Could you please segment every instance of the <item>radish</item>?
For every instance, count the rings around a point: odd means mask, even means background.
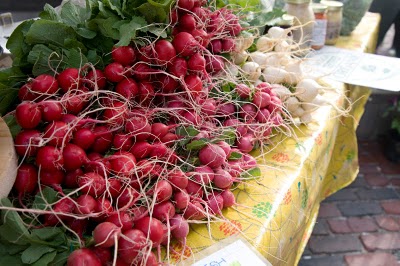
[[[273,83],[282,83],[286,81],[288,74],[289,73],[285,70],[277,67],[269,66],[263,70],[263,77],[266,82]]]
[[[254,81],[258,80],[261,75],[261,70],[260,65],[255,62],[246,62],[241,67],[244,73],[246,78],[250,81],[254,82]]]
[[[201,203],[194,201],[195,202],[190,202],[187,207],[184,211],[183,213],[183,217],[188,220],[200,220],[204,218],[205,216],[205,210]]]
[[[261,67],[265,67],[267,64],[268,55],[264,53],[259,51],[255,51],[249,55],[249,59],[254,62],[261,66]]]
[[[216,55],[214,56],[207,56],[205,57],[206,61],[206,68],[207,72],[214,74],[216,74],[223,70],[224,68],[224,58],[221,56]]]
[[[220,215],[222,214],[223,202],[223,198],[221,195],[217,194],[208,194],[206,202],[212,214],[216,215]]]
[[[79,69],[75,68],[67,68],[60,73],[57,78],[58,84],[64,93],[68,92],[69,90],[78,89],[80,84],[80,76]]]
[[[84,109],[88,102],[89,98],[90,97],[86,94],[89,90],[85,87],[81,87],[80,89],[72,91],[69,93],[63,95],[61,99],[62,104],[65,110],[70,114],[75,114],[75,115],[79,113]]]
[[[35,156],[37,152],[39,144],[42,139],[40,135],[40,131],[36,130],[23,130],[17,134],[14,140],[14,144],[17,154],[22,157],[26,156],[31,157],[31,156]]]
[[[199,184],[208,184],[213,181],[214,177],[214,172],[209,166],[203,165],[202,166],[198,166],[194,168],[193,174],[193,179]]]
[[[44,185],[52,187],[53,189],[57,191],[61,194],[63,194],[61,184],[63,183],[65,176],[64,172],[60,170],[54,170],[50,171],[46,170],[41,170],[40,173],[40,177],[39,175],[41,185]]]
[[[60,120],[62,116],[63,110],[61,104],[58,102],[49,101],[45,101],[40,103],[39,104],[41,108],[41,112],[42,116],[41,117],[44,122],[50,122]]]
[[[124,66],[128,66],[132,65],[135,61],[136,59],[136,55],[134,49],[130,46],[121,46],[117,47],[113,47],[111,55],[113,60],[118,63],[122,64]]]
[[[201,111],[210,117],[215,115],[217,110],[216,104],[216,100],[212,98],[207,98],[209,99],[205,99],[201,104]]]
[[[104,178],[100,175],[94,172],[88,172],[78,178],[78,184],[81,189],[82,193],[88,194],[96,198],[102,195],[106,189],[106,182]]]
[[[76,204],[74,212],[78,214],[89,214],[93,213],[96,207],[97,203],[97,201],[90,195],[80,195],[76,200]]]
[[[181,0],[177,1],[177,7],[182,8],[180,9],[191,10],[194,6],[194,2],[196,1],[192,0]]]
[[[190,33],[194,38],[202,47],[206,47],[209,45],[211,36],[204,30],[200,28],[197,28],[191,31],[190,32]]]
[[[132,138],[130,136],[118,133],[114,135],[113,141],[113,145],[116,150],[129,151],[133,144]]]
[[[197,52],[190,57],[189,58],[187,62],[188,68],[189,70],[194,71],[198,71],[202,72],[205,70],[206,66],[206,61],[204,57],[204,56]]]
[[[87,87],[93,90],[95,89],[98,90],[102,90],[106,87],[107,83],[107,80],[105,75],[101,70],[97,69],[93,70],[90,70],[83,80]]]
[[[216,143],[217,145],[223,149],[227,157],[228,158],[231,152],[231,147],[227,142],[223,141],[220,141]]]
[[[24,129],[32,129],[38,126],[41,121],[42,117],[42,113],[41,113],[39,105],[33,102],[21,102],[16,108],[15,113],[15,117],[18,124]]]
[[[18,98],[21,102],[26,101],[35,101],[37,97],[33,92],[32,94],[31,88],[31,84],[29,83],[25,83],[18,91]]]
[[[174,36],[172,43],[178,55],[184,56],[190,56],[194,54],[200,45],[194,38],[190,33],[184,32],[179,32],[178,34]]]
[[[67,266],[84,266],[88,265],[95,266],[100,266],[103,264],[102,263],[98,257],[96,256],[94,252],[89,249],[85,248],[81,248],[81,249],[74,250],[68,257],[67,264]]]
[[[256,120],[260,123],[268,123],[268,122],[270,119],[271,115],[268,109],[264,108],[265,109],[260,109],[256,116]]]
[[[174,190],[178,191],[186,188],[186,187],[188,183],[188,179],[185,173],[182,171],[178,169],[174,169],[168,173],[168,181],[173,185],[174,189]]]
[[[158,84],[157,84],[162,92],[165,93],[170,93],[176,91],[179,87],[180,86],[179,82],[169,75],[165,74],[160,74],[158,75],[157,76]]]
[[[323,88],[322,86],[318,84],[315,80],[311,79],[302,79],[296,86],[296,95],[299,99],[300,100],[304,102],[312,102]]]
[[[172,217],[169,221],[171,228],[171,233],[173,237],[179,240],[185,239],[187,236],[189,232],[189,225],[188,223],[181,215],[177,214],[176,215]]]
[[[263,52],[267,52],[272,50],[275,44],[275,41],[270,38],[266,36],[262,36],[256,41],[256,45],[257,51]]]
[[[244,125],[246,124],[241,122],[237,119],[233,118],[229,118],[223,122],[223,126],[227,127],[231,127],[235,128],[238,135],[238,136],[242,136],[246,134],[248,130],[248,128]]]
[[[254,147],[254,142],[253,137],[251,134],[247,134],[237,140],[237,146],[240,151],[244,153],[248,153],[252,151]]]
[[[112,261],[112,258],[113,256],[110,249],[108,248],[95,247],[91,247],[91,249],[100,260],[104,265],[104,262],[108,262],[107,263]]]
[[[84,236],[83,236],[87,229],[89,221],[88,219],[68,219],[66,222],[66,223],[70,230],[71,230],[77,234],[82,241],[84,238]],[[97,257],[97,254],[96,255]]]
[[[137,141],[136,143],[132,145],[129,151],[136,157],[134,158],[141,159],[145,158],[149,155],[153,148],[153,145],[152,145],[145,141]]]
[[[210,167],[213,169],[219,168],[224,162],[226,159],[226,155],[223,149],[217,145],[215,144],[207,144],[207,146],[203,147],[199,152],[199,159],[202,164]]]
[[[121,228],[122,232],[126,232],[132,228],[133,227],[133,223],[132,219],[128,213],[124,211],[119,211],[119,212],[111,214],[105,221],[105,222],[109,222],[114,224],[118,227]]]
[[[169,219],[175,215],[175,207],[170,201],[166,201],[155,205],[153,211],[153,217],[161,221],[162,222],[164,222]]]
[[[163,226],[160,220],[157,219],[152,217],[147,216],[135,222],[134,228],[139,230],[143,232],[145,236],[149,238],[153,243],[153,247],[157,246],[161,243],[163,236]]]
[[[176,51],[172,43],[166,40],[159,40],[155,43],[154,47],[156,62],[160,65],[171,63],[171,61],[175,56],[176,58]]]
[[[109,222],[103,222],[99,224],[98,224],[93,231],[93,239],[96,244],[96,246],[104,248],[108,248],[114,246],[116,240],[118,240],[120,236],[121,230],[121,229],[114,224]]]
[[[173,146],[176,142],[177,141],[179,140],[179,136],[176,135],[176,134],[168,132],[166,135],[165,135],[160,139],[162,143],[163,143],[168,147],[169,147]]]
[[[118,151],[111,156],[107,158],[110,162],[110,168],[115,174],[125,176],[132,174],[134,168],[136,163],[136,159],[133,155],[132,153],[125,151]]]
[[[122,184],[120,180],[116,178],[110,178],[106,181],[108,181],[108,192],[111,196],[112,198],[116,199],[120,194],[122,190]]]
[[[258,91],[253,95],[253,98],[252,102],[259,108],[264,108],[268,106],[269,105],[271,101],[271,97],[268,93],[260,91]]]
[[[251,93],[251,91],[250,87],[244,84],[239,84],[235,87],[235,91],[239,96],[240,98],[245,99],[249,98]]]
[[[210,49],[209,47],[210,51],[214,54],[218,54],[221,53],[222,49],[222,44],[221,40],[215,39],[210,42]]]
[[[146,118],[137,116],[135,117],[129,118],[126,122],[125,126],[125,130],[126,132],[131,134],[135,137],[136,141],[143,141],[147,139],[150,136],[151,132],[151,126],[148,122]]]
[[[222,52],[230,52],[234,51],[235,47],[235,41],[231,38],[225,38],[227,39],[222,39],[222,46],[221,48]]]
[[[168,72],[178,78],[180,78],[186,76],[188,65],[187,67],[187,63],[185,59],[180,57],[175,57],[167,67]]]
[[[112,132],[105,126],[97,126],[93,129],[93,133],[94,133],[96,137],[90,149],[94,152],[103,153],[110,149],[112,144],[113,136]]]
[[[227,103],[220,103],[218,107],[217,108],[217,115],[222,116],[230,116],[234,115],[236,111],[236,107],[233,103],[229,102],[225,102]]]
[[[136,81],[131,78],[126,78],[118,82],[118,83],[115,88],[115,91],[121,95],[128,100],[132,100],[139,92],[139,88],[137,83],[136,82]]]
[[[59,121],[53,121],[53,122],[49,124],[45,127],[44,132],[43,138],[48,140],[48,144],[52,146],[60,146],[64,143],[68,143],[71,137],[71,132],[69,132],[69,127],[65,122]]]
[[[129,264],[129,265],[133,264],[138,256],[143,250],[147,244],[147,240],[145,234],[141,230],[135,229],[131,229],[124,232],[119,239],[118,244],[118,254],[124,262]]]
[[[38,179],[38,171],[36,167],[34,165],[26,163],[24,163],[20,165],[18,169],[16,178],[13,186],[18,193],[18,197],[20,201],[21,201],[24,194],[27,193],[33,193],[37,185]]]
[[[193,96],[197,96],[202,92],[203,88],[202,80],[201,80],[199,76],[195,75],[187,75],[184,79],[186,85],[189,93]]]
[[[188,205],[190,200],[190,196],[189,195],[186,191],[187,190],[183,190],[181,191],[175,192],[173,197],[176,208],[183,210],[183,209],[187,208]]]
[[[186,187],[186,190],[188,194],[195,197],[202,198],[204,194],[204,191],[202,185],[195,182],[191,180],[188,180],[188,183]]]
[[[75,202],[69,198],[64,198],[54,204],[53,211],[57,213],[61,213],[68,214],[72,213],[75,207]],[[58,224],[60,219],[67,219],[69,220],[70,218],[64,215],[54,214],[45,214],[44,217],[44,225],[47,226],[54,226]]]
[[[104,70],[104,74],[107,80],[111,81],[112,82],[119,82],[123,80],[124,78],[124,74],[125,70],[122,64],[115,62],[114,62],[107,65]]]
[[[173,191],[172,187],[168,181],[164,180],[161,180],[157,182],[154,187],[154,191],[156,202],[160,203],[167,200],[171,198]]]
[[[36,157],[36,165],[41,168],[40,169],[48,171],[55,171],[63,168],[64,162],[63,156],[60,150],[52,146],[45,146],[40,148],[39,147]]]
[[[71,143],[67,143],[63,150],[64,165],[63,168],[68,171],[72,171],[78,169],[83,166],[83,165],[89,161],[84,150],[80,147],[74,144]]]
[[[216,187],[223,189],[227,189],[231,187],[233,183],[232,176],[227,171],[220,168],[215,170],[215,174],[213,182]]]
[[[223,199],[223,207],[226,208],[230,207],[236,204],[236,202],[234,194],[228,189],[222,192],[221,195]]]
[[[117,198],[117,205],[119,210],[122,210],[127,208],[131,208],[137,201],[140,197],[140,193],[133,188],[129,187],[127,187],[123,189],[121,193]]]
[[[195,29],[197,24],[196,20],[193,15],[189,14],[183,14],[179,19],[179,27],[181,31],[184,31],[189,32]]]
[[[55,94],[58,90],[59,86],[58,82],[53,76],[46,74],[41,74],[34,79],[31,84],[31,90],[34,92],[42,94]]]
[[[257,108],[254,104],[248,103],[242,104],[241,111],[239,111],[239,115],[245,122],[249,123],[253,121],[257,114]]]
[[[137,53],[138,59],[137,61],[141,61],[146,63],[150,63],[154,58],[153,51],[153,47],[149,45],[147,46],[145,46],[141,47]]]

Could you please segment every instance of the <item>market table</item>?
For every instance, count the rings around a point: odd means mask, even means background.
[[[370,93],[368,88],[347,85],[340,83],[331,83],[339,90],[343,91],[347,98],[351,100],[351,110],[347,115],[343,115],[331,106],[324,106],[318,109],[315,115],[316,121],[308,125],[296,128],[292,137],[288,137],[284,134],[280,134],[272,140],[278,145],[266,147],[267,153],[260,151],[253,153],[257,156],[262,173],[261,178],[240,185],[235,191],[238,205],[224,212],[225,220],[217,222],[206,222],[210,226],[198,225],[193,225],[187,240],[187,246],[184,250],[180,244],[173,244],[172,260],[177,259],[183,254],[188,258],[185,264],[189,264],[198,259],[197,253],[229,237],[236,236],[246,240],[264,257],[273,265],[296,265],[300,259],[312,231],[317,218],[320,204],[322,200],[353,182],[357,175],[359,168],[356,129],[364,110],[364,106]],[[336,46],[365,52],[375,51],[380,14],[367,13],[360,24],[350,36],[341,38]],[[343,96],[333,100],[344,109],[349,106],[349,102]],[[333,99],[329,94],[327,98]]]

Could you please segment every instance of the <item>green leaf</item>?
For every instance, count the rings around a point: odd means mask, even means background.
[[[228,159],[231,160],[237,160],[242,158],[242,154],[238,152],[231,152],[231,153]]]
[[[199,131],[192,126],[184,127],[186,126],[180,126],[176,129],[176,133],[177,135],[187,137],[185,136],[192,137],[193,137],[200,133],[200,131]]]
[[[261,174],[261,169],[257,167],[250,169],[241,173],[241,178],[257,178],[261,177],[262,173]]]
[[[8,242],[18,245],[25,245],[29,244],[29,233],[25,234],[22,233],[14,230],[14,226],[10,224],[12,224],[12,222],[8,223],[6,223],[0,226],[0,238]]]
[[[32,245],[23,252],[22,251],[21,258],[22,262],[27,264],[31,264],[37,261],[44,255],[47,253],[54,251],[54,249],[48,246],[32,244]]]
[[[25,36],[30,29],[32,25],[34,22],[34,20],[29,20],[22,22],[13,32],[7,41],[6,47],[9,49],[14,58],[13,61],[13,66],[18,66],[23,65],[27,62],[26,61],[25,55],[28,53],[31,48],[31,47],[25,40]]]
[[[232,146],[233,145],[234,145],[236,138],[235,130],[232,128],[227,128],[219,135],[213,140],[213,143],[223,140],[222,141],[228,142],[227,143]]]
[[[83,24],[91,17],[91,14],[90,9],[81,6],[76,4],[71,1],[69,1],[64,4],[63,5],[61,9],[60,16],[62,20],[65,24],[75,28],[77,28],[78,25]]]
[[[186,145],[186,149],[191,150],[198,150],[202,148],[208,144],[210,142],[206,139],[198,139],[200,140],[195,140]]]
[[[162,8],[158,8],[149,3],[145,3],[141,5],[140,5],[137,9],[146,19],[149,23],[155,23],[159,22],[163,23],[166,22],[167,16],[167,11]]]
[[[48,253],[44,255],[38,260],[34,263],[33,262],[32,266],[39,266],[48,265],[54,260],[57,255],[57,251],[52,251],[54,252]],[[64,264],[60,264],[58,265],[62,265]]]
[[[58,236],[60,234],[64,234],[64,232],[61,228],[57,227],[43,227],[45,228],[33,229],[32,231],[32,235],[37,236],[37,238],[42,240],[47,241],[51,240]]]
[[[66,58],[65,62],[68,67],[80,68],[81,67],[88,62],[88,61],[85,55],[84,55],[76,49],[73,49],[69,50],[65,50]]]
[[[33,66],[32,70],[32,74],[36,76],[47,73],[48,74],[53,74],[53,69],[51,68],[56,68],[59,64],[61,60],[61,55],[59,51],[52,50],[47,46],[43,44],[36,44],[28,54],[28,60]]]
[[[21,252],[29,247],[28,245],[14,245],[10,243],[7,243],[6,251],[11,255],[15,255]]]
[[[65,265],[67,260],[70,253],[69,251],[64,251],[66,252],[57,253],[57,254],[53,260],[53,261],[48,265],[53,266]]]
[[[13,88],[10,88],[6,89],[0,89],[0,114],[2,115],[6,114],[11,105],[16,101],[18,93],[18,90]],[[14,131],[11,131],[15,133],[17,129],[14,128]]]
[[[51,204],[57,201],[57,192],[54,190],[48,187],[47,187],[42,190],[43,198],[40,192],[38,192],[35,196],[35,197],[32,208],[35,209],[45,210],[47,208],[48,204]]]
[[[3,117],[3,119],[6,123],[8,127],[13,138],[15,138],[15,137],[21,130],[22,129],[17,122],[15,116],[10,114]]]
[[[39,15],[40,18],[42,19],[51,20],[59,22],[61,22],[61,18],[60,16],[55,9],[55,8],[48,4],[45,4],[44,9]]]
[[[26,35],[25,41],[29,44],[51,44],[55,45],[59,47],[63,47],[65,39],[76,39],[76,34],[74,30],[69,26],[63,23],[54,21],[44,20],[36,20],[31,26],[29,30]]]
[[[131,40],[135,38],[136,36],[136,32],[141,28],[146,26],[147,24],[146,20],[140,17],[133,17],[131,21],[128,23],[123,24],[119,27],[120,39],[118,43],[115,45],[120,46],[125,46],[130,44]]]
[[[6,210],[2,210],[1,213],[1,220],[4,224],[2,226],[6,225],[10,227],[15,233],[26,236],[30,236],[30,234],[26,227],[25,227],[24,223],[19,215],[16,211]],[[0,206],[9,207],[14,207],[8,198],[4,198],[0,200]]]
[[[114,11],[122,18],[126,18],[125,17],[122,11],[122,7],[120,1],[104,0],[103,1],[104,5]]]
[[[258,27],[262,26],[269,25],[271,26],[276,24],[281,20],[282,16],[286,13],[284,10],[275,8],[271,11],[265,11],[265,9],[254,13],[253,19],[249,20],[248,23],[252,26]]]
[[[153,34],[158,37],[164,38],[168,38],[167,33],[164,27],[157,26],[153,24],[152,24],[140,29],[140,31],[145,32],[149,32]]]
[[[15,256],[8,255],[0,257],[0,265],[6,265],[4,266],[9,265],[16,266],[23,266],[23,264],[18,256]]]
[[[79,27],[76,29],[76,33],[80,36],[87,39],[93,39],[97,34],[96,32],[83,27]]]

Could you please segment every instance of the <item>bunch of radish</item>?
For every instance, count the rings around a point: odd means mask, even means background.
[[[42,224],[35,226],[65,226],[71,236],[79,240],[81,248],[74,250],[68,259],[68,265],[138,265],[157,265],[161,263],[160,250],[163,245],[169,251],[171,240],[185,243],[191,221],[208,220],[222,216],[222,209],[235,205],[235,198],[231,190],[235,184],[243,181],[247,171],[257,167],[257,162],[249,153],[271,136],[273,129],[283,125],[282,102],[269,83],[261,82],[254,88],[241,79],[229,79],[225,68],[233,64],[222,56],[235,50],[236,40],[242,30],[237,16],[227,8],[214,10],[200,0],[179,0],[170,15],[169,39],[149,40],[145,46],[136,45],[116,47],[111,51],[113,61],[102,70],[87,64],[81,68],[68,68],[53,74],[44,74],[31,78],[20,88],[18,96],[21,102],[16,108],[14,115],[22,129],[15,138],[15,148],[21,160],[13,192],[22,208],[30,208],[32,196],[39,195],[46,186],[58,191],[58,200],[48,206],[47,210],[35,218]]]
[[[302,123],[308,123],[312,121],[312,112],[325,103],[319,95],[328,89],[319,84],[316,79],[305,73],[302,67],[302,63],[304,59],[296,57],[298,50],[298,44],[294,43],[290,36],[290,29],[284,29],[277,27],[271,27],[266,35],[263,35],[257,38],[250,37],[237,40],[236,50],[232,54],[232,58],[234,63],[240,66],[241,70],[237,75],[242,76],[252,84],[256,85],[266,81],[273,87],[272,91],[282,100],[284,107],[286,116],[290,118],[299,118]],[[251,48],[254,42],[255,51],[249,52],[249,48]]]

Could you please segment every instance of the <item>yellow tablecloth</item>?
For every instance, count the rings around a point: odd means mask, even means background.
[[[353,102],[352,109],[348,117],[341,116],[332,106],[321,107],[317,112],[317,122],[311,124],[307,127],[303,126],[295,130],[296,138],[287,138],[282,135],[275,137],[274,142],[281,142],[275,147],[269,147],[270,151],[258,159],[262,170],[262,178],[240,185],[236,191],[238,205],[234,208],[225,211],[224,216],[230,221],[220,222],[212,222],[210,226],[200,225],[193,225],[187,240],[188,246],[184,251],[179,243],[172,246],[176,253],[171,252],[171,257],[177,259],[182,253],[190,258],[196,253],[229,236],[238,234],[245,238],[264,256],[274,265],[296,265],[299,260],[311,233],[317,217],[320,204],[322,200],[351,183],[355,178],[358,172],[358,152],[355,131],[364,110],[364,106],[370,93],[369,89],[337,83],[335,86],[345,92]],[[380,15],[368,13],[351,36],[341,38],[337,46],[367,52],[371,52],[375,50],[378,27]],[[342,96],[337,102],[342,105],[347,105]],[[260,151],[253,154],[259,157]]]

